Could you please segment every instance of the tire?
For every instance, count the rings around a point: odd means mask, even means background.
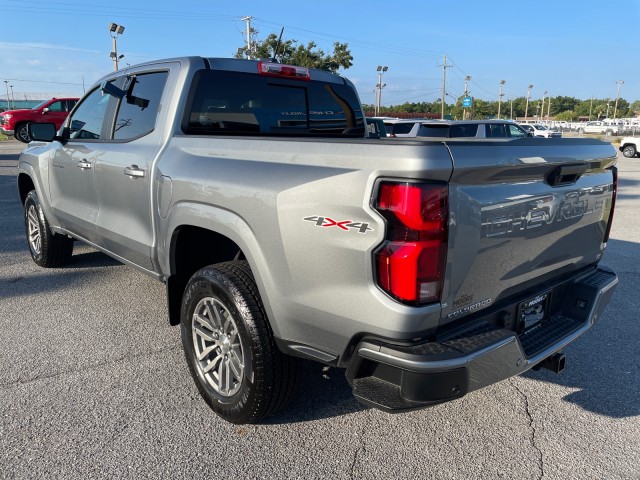
[[[16,127],[15,134],[14,132],[14,137],[18,140],[24,143],[29,143],[31,140],[28,131],[28,123],[22,123]]]
[[[625,157],[630,158],[634,158],[637,153],[636,147],[634,145],[628,144],[623,147],[622,152]]]
[[[68,262],[72,256],[73,248],[73,239],[63,235],[53,233],[45,216],[42,209],[36,191],[32,190],[27,195],[24,206],[25,223],[25,227],[30,253],[33,260],[36,264],[42,267],[48,268],[60,266]]]
[[[281,353],[275,343],[251,270],[246,261],[233,261],[205,267],[191,277],[184,292],[181,313],[181,336],[188,367],[201,395],[214,412],[227,421],[237,424],[256,423],[284,406],[291,398],[298,375],[299,360]]]

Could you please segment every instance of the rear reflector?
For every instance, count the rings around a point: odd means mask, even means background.
[[[391,296],[404,303],[414,305],[440,301],[446,263],[448,232],[448,187],[438,184],[423,184],[383,182],[379,188],[377,201],[374,207],[387,219],[387,231],[385,243],[375,252],[378,285]]]
[[[309,81],[311,78],[309,68],[304,67],[285,65],[272,62],[262,62],[258,62],[258,70],[260,75]]]

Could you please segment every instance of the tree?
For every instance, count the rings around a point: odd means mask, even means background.
[[[317,48],[316,43],[312,41],[305,45],[298,44],[297,40],[292,39],[282,40],[278,46],[278,35],[272,33],[263,41],[256,41],[252,46],[252,52],[251,56],[257,58],[278,58],[282,63],[320,69],[335,73],[341,68],[346,69],[352,66],[353,57],[351,54],[347,43],[334,42],[333,47],[333,53],[327,54],[322,50]],[[247,47],[243,46],[234,57],[239,58],[245,58]],[[279,48],[276,53],[276,45]]]

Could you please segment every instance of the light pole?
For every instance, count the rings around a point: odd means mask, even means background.
[[[117,51],[117,40],[118,36],[124,33],[125,27],[112,22],[109,25],[110,36],[112,37],[112,47],[113,49],[109,56],[113,59],[114,65],[114,71],[118,71],[118,60],[124,57],[124,55],[118,56]]]
[[[9,96],[8,82],[6,79],[4,82],[6,87],[7,95],[7,109],[10,109]]]
[[[534,85],[533,84],[529,84],[531,85],[528,85],[528,89],[526,101],[525,114],[525,123],[527,120],[528,112],[528,108],[530,97],[530,92]]]
[[[618,103],[620,90],[621,85],[625,83],[624,82],[623,80],[620,80],[616,82],[617,86],[617,90],[616,99],[615,103],[613,120],[615,120],[616,119]]]
[[[503,95],[502,88],[503,90],[503,85],[507,82],[504,80],[500,80],[500,88],[499,95],[498,112],[497,116],[498,120],[500,118],[501,110],[501,99]]]
[[[547,93],[547,91],[544,91],[542,98],[541,106],[540,119],[538,120],[542,121],[544,117],[544,109],[545,97]]]
[[[377,68],[378,75],[377,92],[377,103],[376,116],[379,116],[381,104],[381,94],[382,90],[387,84],[382,84],[382,75],[388,70],[388,66],[382,66],[378,65]]]
[[[11,92],[12,104],[12,108],[15,109],[15,99],[13,89],[13,85],[10,85]]]
[[[549,94],[548,101],[547,116],[547,120],[550,120],[550,113],[551,101],[551,97]]]

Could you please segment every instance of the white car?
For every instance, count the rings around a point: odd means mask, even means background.
[[[640,138],[636,137],[625,137],[621,140],[619,149],[623,154],[626,158],[632,158],[636,156],[640,150]]]
[[[524,129],[530,134],[535,137],[554,138],[558,138],[562,136],[561,132],[551,130],[545,126],[540,124],[519,124]]]
[[[384,119],[387,134],[394,137],[471,138],[523,138],[529,136],[520,126],[511,120],[448,120],[426,119]]]
[[[620,134],[623,132],[623,123],[605,119],[601,121],[594,121],[588,122],[582,127],[578,131],[581,133],[593,133],[609,135]]]

